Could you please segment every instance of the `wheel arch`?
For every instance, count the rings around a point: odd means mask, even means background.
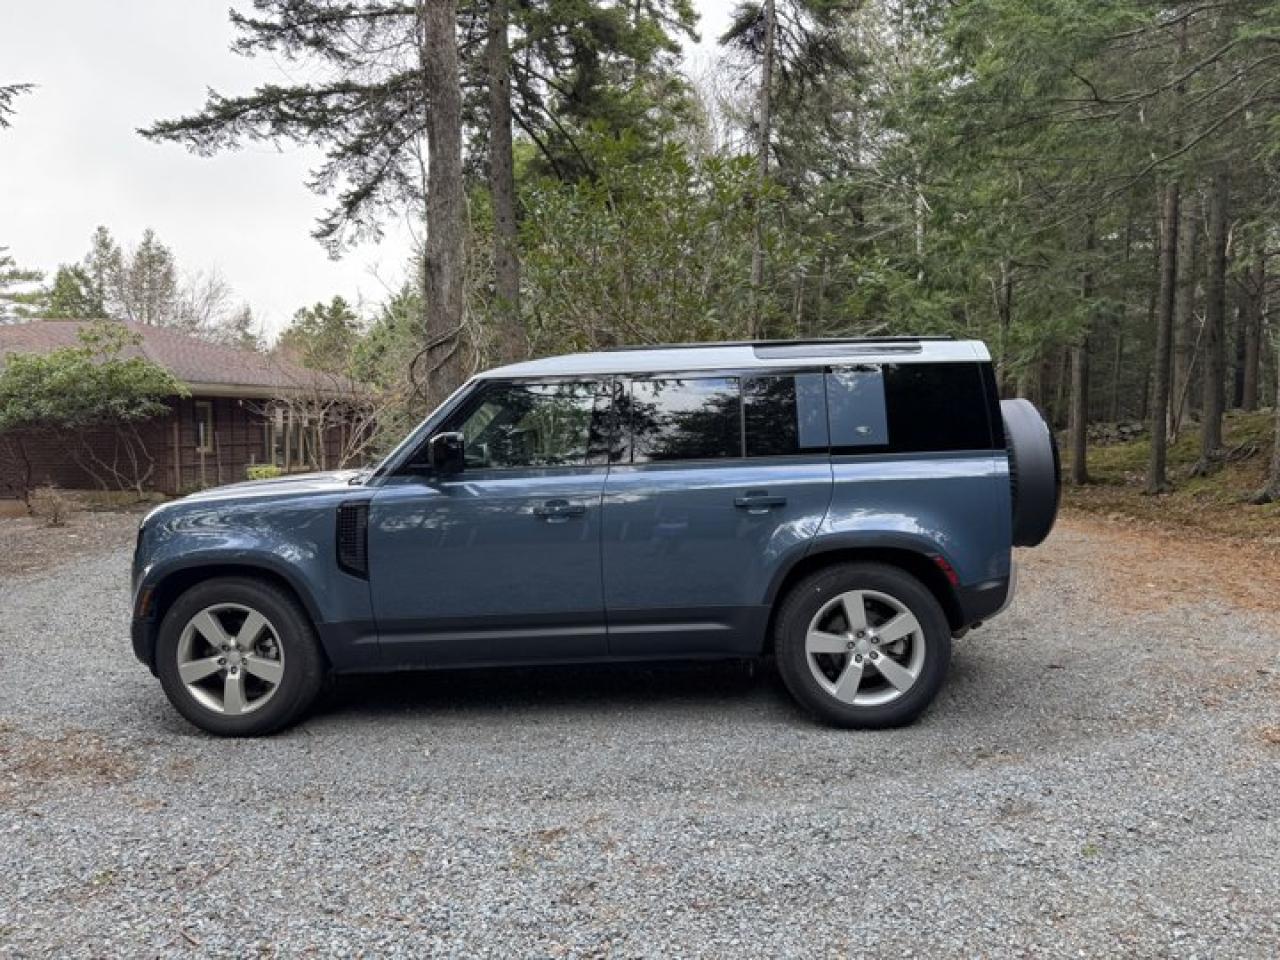
[[[796,583],[815,572],[837,564],[854,562],[879,563],[898,568],[920,580],[939,602],[953,631],[959,631],[967,625],[959,596],[946,571],[952,569],[950,563],[940,551],[924,549],[918,544],[837,542],[812,549],[783,572],[773,585],[767,601],[770,611],[766,628],[764,647],[766,653],[773,651],[775,620],[782,600]]]
[[[155,671],[155,648],[160,626],[166,614],[179,597],[195,586],[212,579],[238,577],[269,583],[286,593],[300,604],[314,627],[320,624],[319,612],[314,599],[293,577],[266,563],[241,560],[216,561],[178,565],[167,569],[156,578],[152,587],[147,646],[147,664]],[[325,649],[321,643],[322,655]]]

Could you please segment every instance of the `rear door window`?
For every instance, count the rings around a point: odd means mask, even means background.
[[[637,380],[632,382],[627,406],[632,438],[632,461],[636,463],[742,457],[742,399],[738,377],[681,377],[675,378]]]
[[[819,372],[793,374],[753,376],[743,380],[743,392],[746,457],[790,456],[826,452],[829,440],[823,373]]]

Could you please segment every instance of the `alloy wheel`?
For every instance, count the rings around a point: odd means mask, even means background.
[[[178,673],[189,694],[205,708],[229,716],[249,713],[262,707],[276,694],[284,675],[284,651],[278,631],[260,612],[242,604],[220,603],[205,608],[190,619],[182,631],[177,646]]]
[[[813,677],[826,692],[841,702],[856,706],[878,706],[898,699],[914,686],[924,668],[926,647],[924,632],[918,620],[902,602],[885,593],[871,590],[854,590],[842,593],[825,603],[810,621],[805,638],[806,659]]]

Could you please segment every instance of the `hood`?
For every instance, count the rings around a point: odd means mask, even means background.
[[[251,480],[210,488],[190,494],[182,499],[186,501],[216,500],[260,494],[275,496],[323,492],[354,485],[353,481],[369,472],[364,470],[347,469],[334,471],[294,474],[263,480]]]
[[[205,489],[156,507],[142,521],[144,526],[152,519],[180,507],[214,503],[287,498],[347,490],[359,486],[371,472],[366,470],[345,469],[336,471],[295,474],[264,480],[253,480]]]

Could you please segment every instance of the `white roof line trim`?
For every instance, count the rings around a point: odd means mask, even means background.
[[[853,355],[843,354],[763,358],[757,356],[753,347],[737,345],[714,348],[703,347],[624,350],[556,356],[509,365],[477,374],[480,379],[524,377],[648,374],[667,372],[711,372],[724,369],[792,369],[827,365],[838,366],[884,363],[961,362],[990,361],[990,353],[981,341],[920,341],[920,351],[908,353],[891,350]]]

